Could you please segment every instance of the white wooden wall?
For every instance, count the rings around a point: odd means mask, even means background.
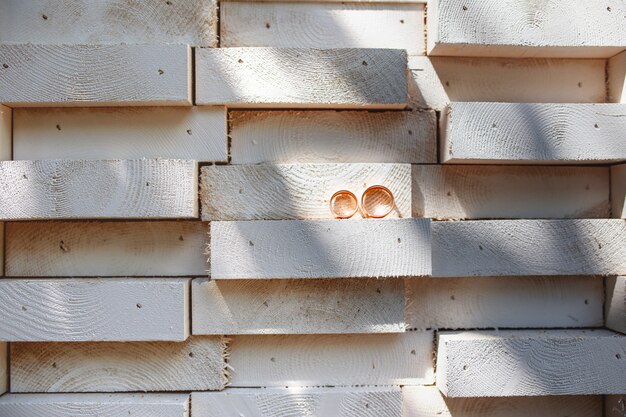
[[[175,0],[148,2],[116,0],[3,0],[0,11],[0,417],[121,417],[271,417],[275,416],[360,417],[625,417],[626,408],[626,6],[623,1],[415,0]],[[334,191],[347,188],[358,195],[374,183],[387,186],[395,195],[396,209],[385,219],[334,220],[327,206]]]

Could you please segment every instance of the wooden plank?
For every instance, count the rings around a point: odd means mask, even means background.
[[[318,221],[263,221],[213,222],[211,233],[211,278],[218,279],[327,278],[359,278],[413,276],[422,276],[431,274],[430,223],[429,219],[394,219],[377,221],[367,220],[349,221],[326,220]],[[385,253],[384,259],[380,254]]]
[[[506,220],[451,222],[433,222],[432,227],[432,236],[433,276],[475,276],[574,275],[615,275],[626,274],[626,222],[620,219],[598,219],[584,220]]]
[[[59,0],[33,0],[26,2],[18,0],[5,0],[0,5],[0,43],[63,44],[189,44],[197,46],[217,47],[217,2],[212,0],[187,0],[183,2],[161,2],[151,3],[116,0],[85,0],[70,2]]]
[[[616,162],[626,160],[626,105],[610,104],[476,103],[454,102],[443,113],[441,129],[441,160],[448,163],[478,163],[529,164],[549,162],[553,164],[575,164]]]
[[[7,391],[9,387],[8,357],[8,344],[6,343],[0,342],[0,395]]]
[[[626,395],[612,395],[608,396],[604,396],[604,417],[623,417],[626,413]]]
[[[612,103],[626,103],[626,51],[625,51],[609,59],[607,65],[608,87],[608,101]]]
[[[204,253],[208,238],[208,224],[196,221],[161,221],[157,222],[44,222],[8,223],[6,229],[7,244],[6,253],[6,275],[16,277],[22,276],[47,277],[77,276],[81,277],[106,276],[190,276],[205,275],[208,267]]]
[[[6,106],[0,105],[0,160],[12,160],[12,140],[13,128],[12,124],[13,118],[12,109]]]
[[[413,217],[426,217],[438,219],[486,219],[509,218],[610,218],[609,187],[609,167],[506,166],[450,165],[412,165],[413,184],[412,193]]]
[[[236,336],[232,337],[229,365],[232,369],[231,387],[267,386],[272,387],[363,385],[410,385],[433,384],[434,374],[432,359],[433,351],[433,332],[427,331],[400,334],[346,335]]]
[[[340,3],[268,2],[239,2],[225,1],[220,8],[220,47],[269,47],[292,48],[390,48],[405,49],[409,55],[425,55],[425,49],[424,4],[355,3],[351,4]]]
[[[538,277],[471,277],[442,279],[434,278],[405,278],[406,300],[406,316],[407,328],[415,329],[541,328],[580,327],[604,327],[603,311],[604,297],[604,289],[603,280],[596,277],[560,277],[540,276]]]
[[[400,417],[402,408],[402,393],[399,387],[335,387],[331,388],[300,388],[296,389],[276,388],[236,388],[228,389],[222,392],[192,392],[193,413],[195,417],[212,417],[235,416],[259,417],[299,415],[319,416],[350,417],[357,415],[363,417],[377,417],[381,416]]]
[[[189,335],[189,297],[190,279],[173,279],[100,278],[94,279],[0,279],[0,314],[4,319],[0,324],[0,339],[11,342],[22,341],[56,341],[60,342],[99,341],[185,341]]]
[[[191,105],[191,48],[186,45],[66,45],[1,44],[0,49],[0,84],[4,86],[0,93],[0,102],[12,107],[79,106]]]
[[[6,416],[37,417],[45,416],[50,417],[74,417],[78,415],[85,417],[116,416],[131,415],[137,417],[189,417],[189,394],[10,394],[0,398],[0,415]]]
[[[434,111],[388,112],[345,111],[276,111],[230,111],[231,163],[236,164],[247,164],[264,162],[273,163],[437,163],[437,137],[436,117]]]
[[[626,35],[623,30],[623,18],[626,13],[626,6],[622,2],[604,3],[593,3],[583,0],[559,0],[532,4],[515,0],[482,0],[468,4],[463,0],[430,0],[428,4],[428,54],[454,56],[588,58],[608,58],[624,50],[626,43]]]
[[[448,397],[504,397],[527,396],[621,394],[626,392],[626,359],[626,337],[606,330],[514,330],[505,331],[441,332],[438,337],[437,368],[437,387]]]
[[[228,166],[206,166],[201,168],[201,197],[203,221],[227,220],[276,220],[302,219],[334,219],[329,203],[334,193],[344,189],[352,191],[359,199],[367,188],[375,184],[387,186],[393,194],[395,202],[395,208],[387,218],[404,218],[411,217],[411,166],[407,164],[295,164],[291,165],[250,165]],[[360,211],[351,219],[358,219],[364,217]]]
[[[403,109],[407,102],[407,57],[405,51],[386,49],[332,49],[328,50],[279,48],[225,48],[213,49],[201,48],[196,50],[196,103],[200,105],[225,105],[229,107],[260,108],[348,108]]]
[[[610,171],[611,191],[610,189],[611,197],[611,213],[613,218],[626,218],[626,164],[612,166]]]
[[[619,276],[617,277],[606,277],[606,311],[605,315],[606,319],[606,327],[613,330],[626,334],[626,276]]]
[[[0,163],[0,219],[9,220],[64,219],[79,218],[125,218],[134,219],[193,218],[199,215],[197,198],[198,176],[197,162],[189,160],[157,160],[115,160],[103,161],[95,160],[5,161]]]
[[[399,333],[405,330],[403,281],[395,279],[378,279],[262,280],[236,280],[218,281],[201,278],[192,280],[192,332],[197,335],[246,334],[317,334],[340,333]]]
[[[531,416],[536,417],[552,417],[556,416],[583,417],[602,416],[602,396],[573,396],[521,397],[483,398],[445,398],[436,387],[404,386],[402,390],[403,398],[403,417],[523,417]]]
[[[14,160],[66,159],[139,159],[144,158],[185,159],[226,162],[228,158],[227,141],[227,117],[225,107],[120,107],[116,108],[21,108],[14,111]]]
[[[407,3],[426,4],[428,0],[351,0],[350,3],[399,3],[403,4]],[[310,2],[310,0],[222,0],[225,2],[262,2],[268,2],[275,3],[273,2],[289,3]],[[323,3],[336,3],[338,0],[316,0],[316,2]]]
[[[20,393],[67,392],[101,392],[222,390],[227,380],[225,359],[226,339],[222,337],[193,337],[184,342],[135,342],[65,343],[11,343],[11,392]]]

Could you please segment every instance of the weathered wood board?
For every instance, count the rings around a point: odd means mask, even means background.
[[[609,187],[609,167],[523,166],[452,165],[412,165],[412,204],[413,216],[440,219],[555,218],[610,218]]]
[[[304,110],[282,111],[278,110],[262,111],[236,111],[229,112],[231,131],[231,163],[236,164],[267,163],[437,163],[437,127],[435,111],[388,111],[384,112]]]
[[[428,4],[428,55],[466,56],[597,58],[609,58],[626,48],[626,33],[623,28],[626,5],[622,2],[590,2],[583,0],[558,0],[538,3],[522,2],[515,0],[482,0],[469,3],[462,0],[430,0]]]
[[[0,340],[12,342],[23,341],[67,342],[92,341],[185,341],[190,334],[189,321],[190,303],[189,299],[190,279],[144,278],[97,278],[90,279],[0,279],[0,316],[4,318],[0,323]]]
[[[139,159],[143,158],[184,159],[226,162],[228,158],[227,139],[227,115],[225,107],[126,107],[104,108],[19,108],[14,111],[14,139],[13,160],[65,159]]]
[[[197,196],[198,182],[198,166],[196,161],[188,160],[80,160],[0,161],[0,220],[20,220],[105,218],[147,219],[194,218],[199,216]]]
[[[185,45],[65,45],[0,44],[0,85],[4,85],[0,93],[0,102],[11,107],[109,106],[191,105],[191,48]]]
[[[568,277],[546,276],[544,277],[472,277],[440,279],[436,278],[405,278],[406,300],[406,323],[408,328],[418,329],[544,328],[604,327],[603,305],[604,301],[604,290],[603,279],[596,277]]]
[[[67,276],[82,277],[115,276],[123,277],[132,276],[205,276],[208,266],[204,252],[208,239],[208,224],[197,221],[156,221],[151,222],[12,222],[6,225],[6,275],[10,277],[60,277]]]
[[[378,220],[366,219],[350,221],[327,220],[313,221],[284,220],[280,221],[254,221],[212,222],[210,255],[211,275],[212,279],[333,278],[364,278],[431,275],[430,224],[429,219],[402,219]]]
[[[87,343],[11,343],[11,392],[20,393],[69,392],[184,391],[222,390],[227,382],[224,358],[227,341],[222,337],[199,336],[190,338],[185,342],[137,342],[121,343],[111,342]]]
[[[393,194],[396,208],[385,218],[411,218],[411,166],[407,164],[302,164],[268,165],[207,166],[201,167],[201,189],[202,221],[229,220],[280,220],[303,219],[333,219],[334,217],[329,207],[330,201],[334,193],[340,190],[351,190],[359,200],[366,189],[373,185],[386,185]],[[350,219],[358,219],[364,216],[360,210]]]
[[[402,417],[552,417],[558,416],[579,417],[596,417],[602,415],[602,396],[564,396],[530,397],[473,398],[445,398],[436,387],[404,386],[402,390],[403,398],[403,410]]]
[[[193,417],[219,417],[228,416],[269,417],[299,415],[320,416],[349,417],[357,416],[362,417],[400,417],[402,413],[402,392],[399,387],[337,387],[333,388],[234,388],[219,392],[192,392]]]
[[[610,171],[611,191],[610,189],[611,201],[611,213],[613,218],[626,218],[626,164],[612,166]]]
[[[433,276],[447,277],[476,276],[581,275],[601,275],[605,276],[626,274],[626,222],[621,219],[581,219],[577,220],[509,220],[446,222],[432,222],[432,262]]]
[[[425,55],[424,4],[351,3],[265,2],[241,2],[225,1],[220,6],[220,47],[269,47],[292,48],[390,48],[405,49],[409,55]]]
[[[404,307],[405,303],[404,284],[400,279],[323,279],[317,280],[305,279],[283,280],[225,280],[217,281],[206,278],[199,278],[192,281],[192,331],[194,335],[278,334],[383,333],[399,333],[405,330]]]
[[[0,398],[0,416],[41,417],[74,417],[78,416],[85,417],[123,416],[130,415],[134,417],[190,417],[189,394],[147,394],[120,393],[116,394],[9,394]]]
[[[607,65],[608,87],[608,101],[612,103],[626,103],[626,51],[625,51],[609,59]]]
[[[613,330],[626,334],[626,276],[619,276],[615,277],[606,277],[606,299],[605,304],[606,310],[605,314],[606,320],[606,327]]]
[[[150,2],[115,0],[81,0],[68,2],[63,0],[5,0],[0,5],[0,43],[63,44],[189,44],[193,46],[217,47],[217,0],[195,0]]]
[[[472,103],[454,102],[442,113],[440,160],[445,163],[471,163],[534,164],[538,163],[563,164],[596,164],[626,160],[626,105],[616,104],[556,104],[534,103]]]
[[[432,384],[434,380],[433,358],[433,331],[398,334],[351,335],[232,336],[229,365],[232,369],[231,387],[267,386],[273,387],[363,385],[413,385]]]
[[[12,148],[13,116],[12,109],[6,106],[0,105],[0,161],[12,159]]]
[[[195,50],[196,82],[196,105],[225,105],[229,107],[260,108],[336,108],[403,109],[407,103],[407,51],[388,49],[332,49],[328,50],[280,48],[200,48]]]
[[[626,395],[609,395],[604,397],[604,417],[621,417],[626,415]]]
[[[504,397],[527,396],[623,394],[626,390],[626,336],[604,330],[520,330],[516,331],[490,331],[440,332],[438,338],[437,367],[437,386],[448,398],[465,397]]]
[[[0,395],[7,391],[9,384],[8,359],[8,344],[0,341]]]

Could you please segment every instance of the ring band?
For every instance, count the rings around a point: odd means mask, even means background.
[[[347,219],[352,217],[358,210],[358,200],[356,196],[351,192],[347,190],[340,190],[333,194],[330,200],[330,209],[335,218],[340,219]]]
[[[395,201],[392,192],[387,188],[381,185],[374,185],[365,190],[361,198],[361,208],[365,217],[378,218],[382,218],[388,215],[392,211],[395,206]]]

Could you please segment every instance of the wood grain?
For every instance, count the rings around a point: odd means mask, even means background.
[[[282,280],[233,280],[219,281],[200,278],[192,280],[192,331],[194,335],[249,334],[306,334],[353,333],[399,333],[405,331],[404,304],[404,285],[402,280],[392,279],[328,279],[312,280],[304,279]]]
[[[5,267],[7,276],[55,277],[72,276],[84,277],[113,276],[192,276],[205,275],[208,268],[204,254],[204,249],[208,240],[208,224],[195,221],[160,221],[158,222],[40,222],[8,223],[6,229],[7,242]]]
[[[227,141],[227,120],[226,109],[222,107],[120,107],[116,108],[21,108],[14,111],[14,147],[13,160],[65,159],[139,159],[143,158],[184,159],[226,162],[228,158]]]
[[[279,220],[302,219],[334,219],[329,204],[334,193],[342,189],[351,190],[359,200],[366,188],[377,184],[387,186],[393,194],[396,208],[385,218],[404,218],[411,217],[411,166],[407,164],[290,164],[282,165],[206,166],[201,168],[201,200],[203,221],[228,220]],[[359,211],[352,219],[362,218],[363,214]]]
[[[220,8],[220,47],[269,47],[292,48],[390,48],[405,49],[409,55],[425,55],[424,4],[357,3],[353,4],[332,3],[276,2],[239,2],[225,1]]]
[[[0,93],[0,102],[12,107],[79,106],[191,105],[191,48],[186,45],[67,45],[1,44],[0,49],[0,84],[4,86]]]
[[[0,324],[0,340],[13,342],[20,341],[73,341],[185,341],[189,335],[189,297],[190,279],[163,279],[110,278],[103,279],[0,279],[0,314],[4,319]]]
[[[83,417],[95,417],[131,415],[135,417],[189,417],[189,394],[10,394],[0,398],[0,416],[38,417],[44,416],[51,417],[75,417],[79,415]]]
[[[604,401],[604,417],[623,417],[626,413],[626,395],[611,395],[603,397]]]
[[[557,416],[580,417],[602,416],[602,396],[570,396],[524,397],[478,398],[445,398],[436,387],[404,386],[402,390],[403,398],[403,417],[525,417],[529,416],[538,417],[553,417]]]
[[[608,60],[607,64],[608,88],[608,101],[612,103],[626,103],[626,50]]]
[[[626,6],[623,2],[605,3],[590,3],[584,0],[554,0],[537,3],[520,2],[516,0],[481,0],[468,4],[462,0],[433,0],[428,3],[428,55],[468,56],[595,58],[608,58],[623,50],[626,43],[626,33],[618,28],[623,27],[623,18],[626,13]]]
[[[400,416],[402,407],[402,393],[399,387],[337,387],[335,388],[300,388],[296,389],[280,388],[234,388],[219,392],[196,392],[192,393],[193,412],[195,417],[219,417],[228,416],[269,417],[301,415],[347,417],[358,416],[363,417]]]
[[[7,391],[9,387],[8,357],[8,344],[6,343],[0,342],[0,395]]]
[[[611,199],[611,213],[613,218],[626,218],[626,164],[612,166],[610,170],[610,177],[611,187],[610,191]]]
[[[196,64],[196,105],[226,105],[230,107],[258,108],[262,107],[287,108],[348,108],[403,109],[407,102],[407,57],[405,51],[384,49],[332,49],[328,50],[279,48],[225,48],[213,49],[201,48],[195,50]]]
[[[13,116],[12,109],[6,106],[0,105],[0,160],[12,160],[12,146]]]
[[[194,46],[217,47],[217,2],[212,0],[189,0],[178,2],[152,2],[113,0],[81,0],[68,2],[63,0],[33,0],[26,2],[18,0],[7,0],[0,4],[0,43],[63,44],[190,44]]]
[[[449,163],[478,163],[529,164],[538,163],[565,164],[570,163],[575,164],[616,162],[626,160],[626,105],[614,104],[475,103],[454,102],[445,110],[442,121],[441,161]]]
[[[436,137],[437,132],[436,117],[434,111],[388,112],[345,111],[283,111],[274,110],[270,111],[230,111],[231,162],[235,164],[274,163],[435,163],[437,150]]]
[[[426,217],[439,219],[558,218],[610,218],[609,187],[609,167],[503,166],[471,165],[412,165],[412,200],[413,217]]]
[[[231,387],[265,386],[270,387],[361,385],[410,385],[433,384],[434,374],[432,359],[433,351],[433,332],[410,332],[402,334],[346,335],[236,336],[232,338],[229,364],[232,368]]]
[[[367,219],[351,221],[324,220],[320,221],[267,221],[213,222],[211,233],[211,278],[216,279],[329,278],[358,278],[416,276],[431,275],[430,234],[430,221],[426,219],[375,220]]]
[[[433,276],[484,276],[565,275],[615,275],[626,274],[626,221],[619,219],[598,219],[584,220],[506,220],[451,222],[433,222],[432,227]]]
[[[121,343],[111,342],[87,343],[11,343],[11,392],[20,393],[71,392],[169,391],[220,390],[224,388],[226,381],[226,374],[224,358],[226,341],[224,337],[193,337],[182,343],[170,342],[137,342]]]
[[[440,332],[438,339],[437,368],[437,386],[447,398],[466,397],[505,397],[559,395],[593,395],[622,393],[626,391],[626,359],[626,337],[606,330],[519,330],[506,331]]]
[[[588,327],[603,327],[604,286],[601,277],[578,277],[538,276],[536,277],[472,277],[439,279],[439,278],[405,278],[406,300],[406,320],[408,328],[417,329],[545,328]]]
[[[626,334],[626,276],[619,276],[617,277],[606,277],[606,300],[605,304],[606,310],[605,314],[606,320],[606,327],[613,330]]]
[[[0,219],[9,220],[65,219],[78,218],[135,218],[148,219],[171,218],[193,218],[199,215],[197,197],[198,171],[197,162],[189,160],[112,160],[108,161],[70,160],[52,160],[48,161],[0,161]]]

